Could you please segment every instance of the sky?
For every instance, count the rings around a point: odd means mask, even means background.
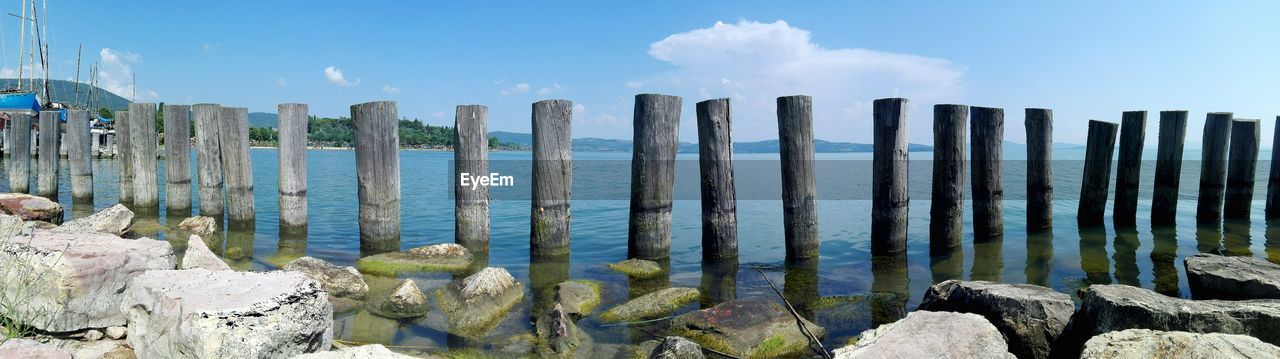
[[[568,99],[574,102],[573,136],[631,139],[633,98],[638,93],[661,93],[683,97],[679,138],[696,142],[695,102],[730,97],[735,142],[777,138],[775,102],[780,95],[812,95],[817,139],[871,143],[871,101],[887,97],[908,97],[908,129],[911,143],[932,143],[932,105],[946,103],[1004,108],[1006,140],[1024,143],[1023,108],[1042,107],[1054,109],[1054,140],[1063,143],[1085,143],[1088,119],[1118,122],[1123,110],[1148,110],[1147,143],[1154,147],[1160,110],[1190,110],[1187,142],[1199,142],[1206,112],[1230,111],[1240,118],[1263,119],[1263,142],[1268,145],[1280,107],[1280,21],[1280,3],[1259,1],[1205,2],[1178,1],[1088,2],[820,1],[803,3],[767,1],[504,2],[332,1],[48,1],[47,22],[52,78],[75,79],[77,47],[83,45],[82,79],[92,61],[101,64],[100,85],[114,93],[143,102],[212,103],[249,108],[253,112],[275,112],[277,103],[306,102],[315,116],[348,116],[352,104],[378,100],[396,100],[399,115],[437,125],[452,125],[455,105],[488,105],[490,131],[530,132],[531,103],[544,99]],[[0,17],[0,76],[12,76],[18,67],[20,20]],[[3,0],[0,11],[19,13],[22,0]]]

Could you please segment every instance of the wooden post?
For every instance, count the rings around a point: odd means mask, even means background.
[[[1033,108],[1026,108],[1025,113],[1025,126],[1027,138],[1027,232],[1033,232],[1053,228],[1052,203],[1053,199],[1052,166],[1053,122],[1051,109]]]
[[[1273,143],[1268,184],[1268,191],[1266,201],[1265,217],[1269,220],[1280,219],[1280,146],[1280,128],[1280,116],[1277,116],[1276,129],[1273,138]],[[1273,238],[1270,235],[1266,238]]]
[[[1220,222],[1222,216],[1227,167],[1226,163],[1229,138],[1233,114],[1226,112],[1208,113],[1206,120],[1202,142],[1201,176],[1197,206],[1197,223],[1213,223]]]
[[[10,138],[12,142],[9,168],[9,186],[10,192],[21,193],[30,193],[31,148],[27,145],[30,141],[31,135],[31,124],[32,116],[28,113],[15,111],[8,113],[10,117]]]
[[[567,100],[544,100],[533,104],[532,118],[533,142],[533,156],[531,222],[531,255],[536,257],[569,255],[569,248],[571,211],[570,202],[572,180],[571,115],[572,102]],[[629,257],[637,254],[629,251]]]
[[[473,251],[488,251],[490,229],[489,222],[489,190],[487,186],[464,186],[461,182],[462,176],[483,176],[489,174],[488,159],[487,107],[480,105],[461,105],[456,107],[454,141],[454,167],[455,223],[455,242]]]
[[[112,158],[117,158],[116,139],[117,135],[108,133],[104,133],[103,135],[105,138],[105,144],[103,150],[105,154],[104,156],[108,156]]]
[[[1088,130],[1088,136],[1078,212],[1077,217],[1078,223],[1082,226],[1094,226],[1103,224],[1110,179],[1111,165],[1116,139],[1118,124],[1094,120],[1090,120]]]
[[[190,212],[192,203],[191,199],[191,177],[190,154],[191,143],[190,122],[190,105],[165,105],[163,110],[166,171],[166,211]]]
[[[873,255],[887,255],[905,252],[909,195],[907,191],[908,153],[907,116],[906,112],[907,98],[886,98],[875,100],[873,104],[873,174],[871,244]]]
[[[1113,218],[1117,226],[1131,226],[1135,224],[1142,159],[1142,150],[1145,138],[1146,111],[1127,111],[1122,114],[1121,131],[1119,142],[1119,151],[1116,174],[1116,193],[1113,210]]]
[[[696,111],[698,128],[701,187],[702,247],[704,263],[733,262],[736,270],[738,250],[736,211],[736,194],[732,158],[732,116],[729,98],[702,101],[696,104]]]
[[[1160,127],[1152,205],[1152,224],[1174,224],[1176,215],[1184,144],[1186,131],[1187,111],[1162,111],[1160,115]]]
[[[60,140],[60,111],[39,111],[39,118],[40,127],[39,134],[38,177],[38,195],[57,200],[58,192],[58,180],[60,169],[58,152]]]
[[[933,130],[934,134],[934,149],[932,175],[932,192],[930,214],[930,252],[934,255],[944,255],[961,246],[962,234],[965,164],[967,123],[969,108],[965,105],[956,105],[944,104],[934,106]]]
[[[656,94],[640,94],[635,96],[633,119],[633,146],[631,166],[631,183],[628,235],[628,257],[653,260],[667,258],[669,254],[671,229],[671,211],[675,173],[675,160],[678,144],[678,131],[682,100],[680,97]],[[707,241],[707,223],[704,217],[703,242]],[[713,254],[704,246],[703,251],[704,257]]]
[[[777,111],[781,166],[783,211],[784,215],[784,233],[787,259],[799,260],[819,257],[818,220],[816,206],[816,199],[814,142],[812,128],[812,100],[810,96],[797,95],[777,97]]]
[[[129,108],[129,118],[130,146],[132,151],[133,189],[133,203],[135,211],[150,211],[158,206],[157,166],[156,161],[157,154],[156,141],[157,137],[156,124],[156,105],[152,103],[130,103]]]
[[[391,101],[376,101],[351,106],[355,135],[355,144],[358,185],[360,238],[362,251],[372,253],[400,250],[400,172],[398,140],[398,119],[396,103]]]
[[[71,176],[72,196],[73,200],[87,200],[92,203],[94,189],[91,145],[93,141],[88,114],[85,110],[69,110],[67,118],[67,133],[69,169]]]
[[[974,212],[973,216],[974,236],[976,241],[982,241],[1003,238],[1004,229],[1003,224],[1002,144],[1004,131],[1003,110],[998,108],[971,107],[971,117],[970,128],[972,148],[970,162]]]
[[[226,210],[229,220],[233,222],[250,223],[255,219],[252,166],[249,156],[248,109],[240,107],[222,107],[219,112],[218,123],[220,151],[222,165],[226,186]]]
[[[224,213],[223,172],[222,166],[218,119],[221,108],[218,104],[197,104],[192,106],[192,113],[194,120],[197,155],[197,172],[199,184],[198,190],[200,215],[221,218]]]
[[[278,175],[278,189],[279,223],[282,228],[297,229],[306,226],[308,222],[307,181],[307,159],[306,152],[308,140],[308,125],[309,107],[305,104],[292,103],[278,105],[279,128]]]
[[[1225,195],[1224,218],[1235,219],[1249,219],[1251,211],[1257,160],[1259,154],[1260,138],[1260,120],[1241,119],[1232,121],[1227,180]]]

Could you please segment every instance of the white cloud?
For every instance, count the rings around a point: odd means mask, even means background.
[[[400,93],[400,89],[396,86],[384,85],[381,89],[384,93],[391,94],[398,94]]]
[[[675,70],[628,82],[626,87],[653,86],[675,90],[679,93],[695,93],[702,98],[727,97],[734,101],[735,117],[735,137],[746,140],[777,137],[775,110],[776,97],[799,94],[813,96],[815,129],[831,134],[828,139],[869,141],[870,111],[865,107],[854,107],[856,102],[891,96],[908,97],[914,104],[931,104],[952,99],[961,92],[963,69],[943,59],[857,48],[827,49],[813,42],[808,31],[779,20],[772,23],[741,21],[735,24],[718,22],[711,27],[671,35],[650,45],[649,55],[675,66]],[[923,141],[932,137],[929,126],[913,126],[913,141]]]
[[[275,81],[276,85],[280,87],[284,87],[288,86],[288,84],[287,79],[286,79],[282,77],[278,77]]]
[[[625,83],[625,87],[632,89],[638,89],[644,86],[645,85],[641,82],[635,81],[629,81]]]
[[[97,79],[100,87],[119,96],[132,99],[135,92],[133,83],[134,75],[131,64],[139,64],[142,60],[142,55],[133,53],[116,51],[109,48],[102,48],[100,52],[100,65]]]
[[[556,83],[549,87],[544,87],[538,90],[537,93],[539,95],[545,95],[558,90],[562,89],[561,85],[557,83]]]
[[[521,82],[523,83],[518,83],[511,87],[506,89],[501,90],[500,93],[505,96],[506,95],[519,94],[528,93],[532,86],[528,83]]]
[[[329,66],[323,70],[328,81],[343,87],[358,85],[361,79],[357,78],[353,81],[347,80],[341,69],[339,69],[334,66]]]

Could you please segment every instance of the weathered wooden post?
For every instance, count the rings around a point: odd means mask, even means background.
[[[1276,219],[1280,219],[1280,146],[1280,128],[1280,116],[1277,116],[1276,127],[1273,137],[1273,143],[1268,184],[1268,191],[1266,201],[1265,217],[1269,220]],[[1272,238],[1270,235],[1266,238]]]
[[[1077,221],[1082,226],[1094,226],[1103,224],[1110,179],[1111,165],[1116,139],[1118,124],[1094,120],[1090,120],[1089,124],[1080,200],[1078,207]]]
[[[1152,205],[1152,224],[1174,224],[1176,215],[1184,144],[1186,131],[1187,111],[1162,111],[1160,115],[1160,127]]]
[[[1213,223],[1220,222],[1222,216],[1227,167],[1226,161],[1231,125],[1233,114],[1228,112],[1215,112],[1207,115],[1202,142],[1201,176],[1197,206],[1197,223]]]
[[[1113,210],[1113,218],[1117,226],[1130,226],[1135,225],[1141,167],[1142,162],[1141,158],[1145,135],[1146,111],[1127,111],[1122,114],[1121,131],[1119,139],[1119,150],[1116,174],[1116,194]]]
[[[248,108],[236,107],[222,107],[219,112],[218,127],[223,171],[226,185],[226,210],[229,220],[233,222],[252,223],[255,217],[252,171],[252,165],[249,157]]]
[[[67,133],[69,169],[71,176],[72,195],[73,201],[80,200],[93,201],[93,175],[91,145],[92,139],[88,113],[84,110],[69,110],[67,118]]]
[[[1025,111],[1025,125],[1027,140],[1027,231],[1032,232],[1052,228],[1052,202],[1053,198],[1052,169],[1052,136],[1053,132],[1052,109],[1028,108]]]
[[[999,108],[971,107],[970,133],[972,147],[970,151],[971,186],[973,195],[972,201],[974,210],[973,217],[974,235],[976,242],[994,239],[1002,239],[1004,231],[1003,220],[1002,145],[1004,129],[1003,110]]]
[[[907,118],[906,110],[907,98],[886,98],[873,101],[873,170],[871,245],[873,255],[897,254],[905,251],[909,197],[907,190],[908,159]]]
[[[39,111],[39,144],[38,167],[38,195],[51,198],[56,201],[58,194],[58,179],[60,170],[58,153],[60,140],[59,117],[60,111]]]
[[[190,154],[191,142],[190,125],[190,105],[165,105],[163,110],[166,171],[166,210],[189,213],[192,205],[191,196],[191,177]]]
[[[90,129],[88,143],[89,149],[89,153],[91,158],[95,158],[99,157],[100,137],[104,135],[100,133],[93,133]],[[86,112],[86,119],[88,115]]]
[[[487,108],[481,105],[461,105],[456,107],[454,139],[454,184],[455,206],[455,242],[473,251],[487,251],[489,247],[490,226],[489,221],[489,186],[465,186],[460,180],[465,176],[485,176],[489,174],[488,159]]]
[[[192,106],[192,112],[194,119],[197,155],[197,165],[199,205],[199,213],[203,216],[222,218],[224,211],[223,174],[218,120],[221,107],[217,104],[197,104]]]
[[[278,105],[279,128],[278,175],[278,200],[280,226],[285,229],[298,229],[306,226],[308,222],[307,181],[307,161],[306,152],[308,140],[308,124],[309,108],[307,104],[290,103]]]
[[[568,255],[569,251],[571,210],[570,206],[572,178],[571,115],[572,102],[567,100],[545,100],[534,103],[532,112],[533,154],[531,221],[531,255],[536,257]],[[629,256],[634,257],[639,254],[629,251]]]
[[[961,246],[962,234],[965,164],[967,123],[969,108],[965,105],[940,104],[934,106],[934,119],[933,123],[934,141],[931,206],[930,211],[930,252],[934,255],[944,255]]]
[[[812,128],[812,100],[810,96],[797,95],[777,98],[777,112],[779,136],[782,188],[782,199],[784,218],[784,234],[787,260],[797,260],[819,257],[819,247],[818,222],[816,201],[814,142]]]
[[[358,186],[361,251],[375,253],[400,250],[400,172],[398,140],[398,119],[396,103],[392,101],[375,101],[350,106],[354,125]]]
[[[10,119],[10,138],[14,144],[11,148],[9,171],[9,187],[11,192],[22,193],[29,193],[30,189],[31,149],[26,144],[30,142],[31,134],[31,123],[32,117],[28,112],[8,112]]]
[[[633,146],[631,166],[631,185],[628,236],[628,255],[633,258],[652,259],[667,258],[669,254],[671,227],[671,209],[675,176],[675,160],[678,144],[678,130],[682,99],[677,96],[654,94],[640,94],[635,97],[633,120]],[[704,218],[703,239],[706,244],[707,224]],[[708,248],[703,247],[704,258],[709,255]]]
[[[129,120],[130,144],[132,155],[133,185],[133,203],[135,211],[147,211],[158,210],[158,196],[156,156],[157,156],[156,103],[130,103],[129,108]]]
[[[114,158],[117,156],[116,141],[117,134],[105,133],[103,135],[105,138],[105,143],[103,151],[105,153],[104,157],[107,156]]]
[[[1260,148],[1260,120],[1240,119],[1232,121],[1227,178],[1227,186],[1225,192],[1224,218],[1235,219],[1248,219],[1251,211],[1255,178],[1256,166]]]
[[[732,158],[732,116],[729,98],[702,101],[696,104],[696,111],[698,128],[701,187],[702,241],[703,259],[705,263],[733,262],[736,270],[738,250],[736,199]]]

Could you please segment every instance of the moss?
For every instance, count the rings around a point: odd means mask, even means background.
[[[677,309],[695,301],[700,297],[700,291],[695,288],[675,287],[647,294],[615,307],[601,314],[600,319],[605,322],[616,322],[632,320],[644,320],[657,318],[672,313]]]
[[[687,338],[703,347],[732,355],[739,355],[740,353],[733,349],[731,345],[722,338],[718,336],[708,334],[702,331],[683,329],[673,329],[674,335],[681,336]]]
[[[462,349],[453,349],[440,354],[439,356],[448,359],[479,359],[500,358],[500,356],[494,355],[479,349],[469,348],[464,348]]]
[[[782,356],[790,353],[795,350],[796,344],[787,342],[786,338],[780,335],[774,335],[762,341],[753,348],[747,356],[751,358],[773,358]]]
[[[602,286],[599,282],[590,280],[580,279],[575,280],[571,280],[571,282],[579,283],[585,285],[593,291],[594,299],[589,301],[583,302],[579,310],[584,315],[588,315],[591,313],[601,304],[603,296],[602,290]]]
[[[627,275],[630,277],[640,279],[653,278],[665,273],[658,263],[652,261],[637,259],[629,259],[617,263],[609,264],[609,268]]]
[[[470,260],[458,258],[426,259],[416,258],[402,252],[391,252],[362,258],[357,261],[355,267],[362,273],[386,276],[394,276],[402,272],[446,272],[457,273],[466,269],[470,264]]]

